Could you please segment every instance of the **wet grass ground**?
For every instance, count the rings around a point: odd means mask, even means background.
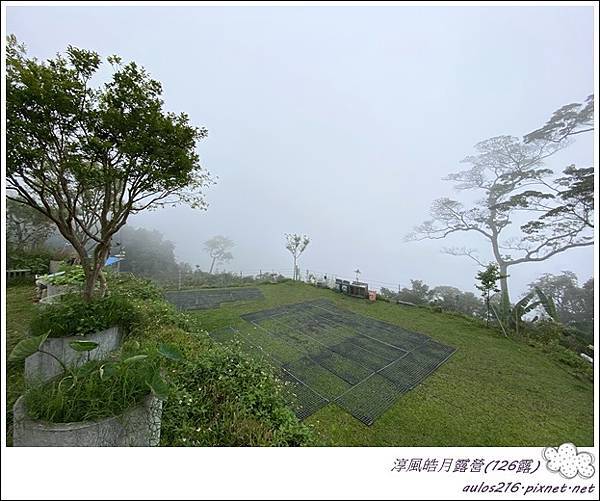
[[[260,285],[266,299],[251,302],[224,304],[218,309],[193,312],[206,330],[230,326],[247,329],[247,324],[239,315],[277,306],[322,298],[331,300],[339,307],[379,319],[428,336],[440,342],[458,348],[451,358],[415,389],[404,395],[371,426],[364,425],[338,406],[330,404],[308,418],[307,422],[314,424],[326,442],[332,445],[371,446],[545,446],[569,441],[581,446],[591,446],[593,442],[593,385],[569,374],[562,365],[527,344],[505,338],[499,333],[467,318],[420,308],[392,304],[380,301],[374,303],[341,295],[335,292],[301,284]]]
[[[229,326],[244,328],[247,324],[239,315],[268,308],[322,298],[331,300],[339,307],[389,322],[405,329],[425,334],[440,342],[458,348],[450,359],[415,389],[404,395],[371,426],[364,425],[338,406],[329,404],[308,418],[325,444],[349,446],[545,446],[571,442],[579,446],[593,446],[593,385],[573,376],[559,363],[527,344],[504,338],[501,334],[478,323],[459,316],[382,302],[371,303],[303,284],[284,283],[260,286],[265,298],[257,301],[224,304],[217,309],[192,312],[206,331]],[[32,302],[33,290],[32,286],[12,286],[7,289],[7,353],[24,336],[35,306]],[[10,437],[12,404],[23,390],[22,367],[10,367],[7,376],[7,433]]]

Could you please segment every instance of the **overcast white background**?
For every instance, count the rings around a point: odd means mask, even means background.
[[[47,59],[70,44],[140,63],[164,85],[166,108],[188,113],[194,124],[208,127],[209,137],[198,145],[203,164],[220,179],[207,193],[208,212],[201,212],[182,207],[140,215],[130,220],[133,225],[156,229],[176,244],[177,258],[207,269],[209,262],[201,243],[219,233],[235,240],[234,259],[226,268],[240,272],[291,268],[291,258],[284,247],[284,232],[306,232],[313,240],[301,260],[301,268],[351,277],[358,266],[364,279],[378,286],[407,286],[413,277],[432,285],[451,285],[472,291],[478,266],[468,259],[441,254],[443,246],[462,245],[480,249],[483,260],[492,260],[486,243],[476,235],[462,234],[446,241],[404,242],[402,237],[427,217],[431,201],[440,196],[460,196],[441,178],[466,166],[459,163],[477,142],[503,133],[520,137],[542,125],[556,109],[570,102],[582,102],[593,90],[593,7],[584,7],[282,7],[29,7],[7,7],[7,33],[15,33],[32,55]],[[510,270],[514,295],[543,272],[575,271],[582,283],[593,274],[593,248],[570,251],[541,264],[516,266]],[[558,172],[572,162],[581,167],[593,165],[593,138],[583,136],[547,164]]]

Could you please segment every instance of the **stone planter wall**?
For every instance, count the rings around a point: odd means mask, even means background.
[[[110,447],[133,446],[158,446],[160,438],[160,426],[162,411],[162,402],[150,393],[138,406],[130,409],[121,415],[91,422],[63,423],[50,423],[32,420],[27,416],[23,397],[18,398],[14,406],[13,445],[32,447],[40,446],[59,447],[79,447],[88,446],[93,447],[106,446]]]
[[[41,350],[51,353],[59,359],[68,367],[76,367],[92,360],[100,360],[106,358],[109,353],[119,348],[122,337],[119,327],[113,327],[106,330],[82,336],[73,336],[58,338],[48,338],[42,346]],[[44,353],[38,352],[25,359],[25,379],[29,382],[44,382],[62,373],[62,367],[54,358]],[[77,352],[68,345],[70,341],[94,341],[100,345],[92,351],[84,352]]]
[[[39,301],[39,304],[51,304],[57,302],[62,298],[63,294],[59,294],[51,296],[46,296],[42,297]]]
[[[63,294],[68,292],[73,288],[66,285],[57,285],[47,284],[47,296],[49,297]]]

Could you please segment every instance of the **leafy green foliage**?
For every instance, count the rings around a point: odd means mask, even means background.
[[[97,348],[99,345],[98,343],[91,341],[78,340],[69,342],[69,346],[74,350],[80,352],[84,352],[91,351]]]
[[[48,337],[49,333],[48,332],[38,336],[26,338],[20,341],[13,349],[8,357],[7,361],[10,363],[14,363],[23,362],[26,358],[35,353],[39,350]]]
[[[482,291],[482,295],[485,299],[487,310],[487,314],[486,319],[489,325],[491,303],[490,302],[490,297],[492,292],[501,292],[497,285],[498,281],[506,277],[500,273],[497,263],[490,263],[485,269],[477,273],[476,277],[479,282],[480,283],[475,285],[478,290]],[[503,308],[507,308],[507,304],[503,304]]]
[[[113,295],[87,302],[78,294],[64,295],[59,302],[47,305],[41,305],[31,322],[30,327],[31,333],[35,336],[48,332],[50,337],[61,337],[87,334],[103,330],[118,325],[126,331],[130,328],[134,313],[134,308],[130,301]]]
[[[528,285],[533,292],[537,286],[545,295],[552,298],[556,306],[558,316],[563,323],[580,331],[587,337],[589,343],[593,343],[594,321],[594,281],[593,276],[580,287],[576,275],[568,270],[556,275],[547,273]]]
[[[182,203],[198,208],[206,208],[202,190],[212,183],[209,173],[201,167],[196,143],[207,136],[207,129],[192,126],[186,113],[175,114],[164,109],[161,84],[134,62],[122,64],[120,58],[111,55],[107,60],[111,67],[105,83],[95,88],[93,83],[102,63],[100,56],[92,51],[69,46],[64,54],[47,61],[40,61],[27,55],[25,48],[13,35],[7,39],[6,76],[7,155],[6,168],[7,197],[13,200],[23,200],[33,209],[54,221],[63,236],[72,244],[80,259],[85,275],[84,297],[89,301],[95,293],[98,274],[109,252],[113,236],[131,215],[147,209]]]
[[[61,377],[55,379],[48,383],[31,387],[26,393],[25,398],[28,411],[31,417],[52,422],[69,422],[84,421],[118,415],[136,404],[151,391],[158,399],[165,400],[169,397],[171,386],[163,377],[161,373],[166,366],[171,367],[172,360],[180,361],[184,358],[174,347],[165,345],[158,351],[148,347],[145,352],[131,351],[133,345],[138,350],[138,343],[126,343],[119,354],[106,361],[92,361],[78,368],[67,368]],[[89,351],[98,347],[97,343],[85,341],[74,341],[69,345],[77,351]]]
[[[61,254],[53,251],[36,249],[35,251],[28,252],[12,249],[7,249],[7,266],[12,269],[30,269],[32,274],[37,275],[47,274],[49,271],[49,264],[51,260],[61,259]]]
[[[179,288],[180,284],[182,289],[189,288],[209,288],[228,287],[243,286],[252,284],[273,283],[281,283],[290,280],[277,273],[271,273],[265,272],[255,276],[249,275],[239,276],[241,275],[229,272],[215,273],[208,273],[198,268],[194,269],[186,263],[178,265],[181,272],[181,284],[177,274],[172,276],[171,279],[163,282],[165,287],[170,289]]]
[[[525,142],[547,141],[558,143],[564,140],[570,136],[584,132],[593,132],[594,94],[587,97],[584,103],[572,103],[564,106],[554,112],[551,117],[544,126],[528,134],[524,138]]]
[[[549,317],[556,322],[561,322],[557,312],[556,306],[551,296],[547,296],[540,288],[536,287],[535,290],[540,300],[541,304],[544,308]]]
[[[439,341],[457,347],[457,352],[439,374],[406,395],[371,427],[367,428],[336,406],[327,406],[302,425],[318,437],[319,443],[350,446],[533,446],[570,441],[593,445],[594,431],[593,384],[570,375],[571,368],[553,351],[564,348],[559,344],[531,340],[532,348],[523,340],[505,339],[475,319],[447,313],[432,314],[428,308],[405,307],[380,301],[371,304],[308,285],[288,282],[276,285],[260,286],[267,300],[257,303],[227,305],[217,310],[203,311],[180,320],[164,316],[162,322],[147,320],[148,329],[135,326],[125,342],[128,351],[153,350],[161,343],[174,344],[186,355],[185,365],[166,366],[164,375],[173,387],[163,415],[163,445],[187,444],[197,437],[194,422],[205,423],[205,443],[219,445],[211,431],[214,423],[224,435],[222,442],[245,445],[243,437],[263,437],[268,444],[276,434],[267,430],[272,418],[252,415],[245,423],[240,419],[234,395],[208,392],[196,394],[202,386],[202,380],[196,387],[190,382],[188,390],[192,403],[187,408],[187,400],[175,398],[186,395],[187,367],[195,362],[195,358],[212,350],[213,344],[201,329],[216,329],[241,322],[239,315],[252,311],[319,298],[330,298],[339,306],[426,334]],[[26,335],[24,329],[36,306],[31,303],[31,294],[25,287],[9,287],[7,301],[7,335],[9,347]],[[22,369],[10,364],[7,377],[7,439],[10,444],[11,405],[22,392]],[[196,403],[221,410],[223,414],[209,413],[200,416],[211,420],[187,419],[187,412]],[[225,361],[214,366],[213,380],[229,368]],[[151,317],[154,304],[143,311]],[[541,426],[531,427],[531,422],[545,423]],[[202,397],[208,393],[210,401],[206,403]],[[229,404],[217,407],[219,401],[225,401]],[[298,426],[298,421],[291,421],[291,426]]]
[[[158,300],[162,299],[163,295],[161,288],[153,281],[145,278],[141,278],[129,273],[114,273],[106,270],[107,280],[111,293],[127,299],[152,300]]]
[[[63,265],[61,268],[62,274],[48,277],[47,279],[50,284],[55,285],[82,285],[85,280],[85,274],[82,266],[78,265]]]
[[[282,395],[282,383],[278,382],[268,368],[233,349],[213,346],[192,359],[176,367],[172,375],[176,389],[163,410],[162,443],[166,445],[207,446],[289,446],[308,445],[312,444],[310,429],[299,422],[291,410],[287,408]]]
[[[578,378],[587,381],[593,381],[593,365],[582,358],[579,353],[585,351],[584,345],[579,344],[574,351],[574,346],[569,346],[569,331],[559,324],[553,321],[543,320],[527,326],[527,333],[530,344],[557,362],[566,369],[569,373]]]
[[[179,349],[175,346],[173,344],[161,343],[158,348],[159,353],[166,358],[176,361],[183,360],[183,355]]]

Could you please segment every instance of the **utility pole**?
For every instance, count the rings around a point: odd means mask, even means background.
[[[178,290],[181,290],[182,280],[182,276],[181,267],[179,267],[178,270]]]

